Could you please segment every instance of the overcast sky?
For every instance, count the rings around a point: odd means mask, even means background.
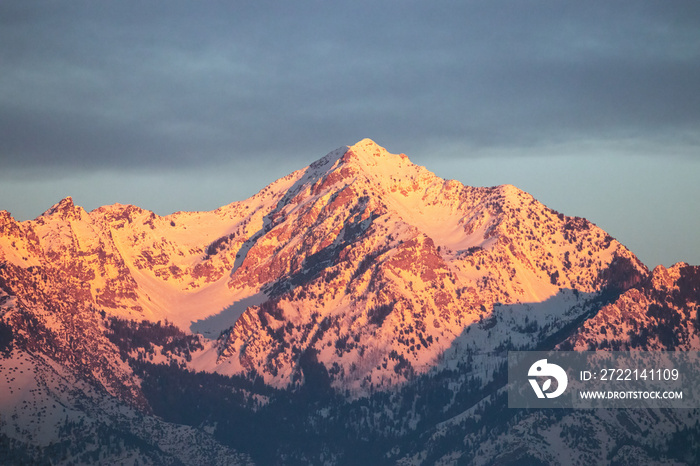
[[[9,210],[19,221],[35,217],[68,194],[88,210],[115,202],[135,204],[163,215],[180,210],[208,210],[249,196],[277,178],[305,166],[334,149],[370,137],[393,153],[402,152],[439,175],[478,187],[512,183],[564,214],[583,216],[607,230],[651,266],[682,261],[700,265],[700,1],[356,1],[68,1],[1,0],[0,5],[0,209]]]

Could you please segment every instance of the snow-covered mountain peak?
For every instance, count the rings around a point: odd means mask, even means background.
[[[347,150],[341,159],[339,163],[354,165],[368,171],[377,176],[385,177],[402,173],[418,172],[425,169],[413,164],[404,153],[396,154],[390,152],[370,139],[366,138],[351,146],[347,146]]]
[[[110,223],[117,221],[126,221],[130,223],[139,217],[153,219],[157,217],[155,213],[137,206],[129,204],[124,204],[116,203],[114,204],[100,207],[90,212],[91,217],[97,218]]]
[[[310,202],[315,203],[329,196],[334,198],[342,192],[342,196],[333,203],[334,208],[340,207],[340,200],[349,209],[354,202],[353,200],[366,195],[373,199],[371,209],[385,211],[393,201],[390,200],[398,195],[408,196],[410,192],[420,195],[427,186],[435,182],[441,185],[444,181],[423,167],[415,165],[403,154],[393,154],[370,139],[364,139],[353,145],[340,147],[314,162],[304,169],[295,172],[271,184],[262,192],[272,196],[277,213],[273,216],[276,221],[296,208]]]
[[[389,159],[390,162],[400,156],[388,152],[385,148],[379,145],[371,139],[366,138],[353,145],[347,147],[347,151],[345,155],[346,159],[352,159],[361,160],[372,165],[376,165],[380,159]],[[407,158],[404,154],[402,158]]]
[[[374,151],[378,150],[383,152],[387,152],[386,149],[376,143],[376,142],[369,138],[364,138],[355,144],[347,147],[349,149],[357,151],[361,151],[365,150],[374,152]]]
[[[74,220],[78,220],[82,215],[86,213],[84,209],[80,206],[75,205],[71,196],[68,196],[55,204],[41,215],[41,217],[48,217],[58,215],[61,219]]]

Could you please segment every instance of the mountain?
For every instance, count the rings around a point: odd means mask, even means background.
[[[37,458],[79,431],[93,447],[60,452],[76,463],[92,454],[159,464],[169,461],[192,462],[192,458],[235,458],[239,461],[350,463],[349,452],[361,444],[371,462],[427,457],[442,451],[434,442],[439,424],[460,419],[503,386],[503,366],[508,350],[631,347],[689,349],[698,348],[694,324],[679,324],[696,318],[697,271],[686,265],[650,273],[631,251],[589,221],[555,212],[514,186],[472,187],[442,178],[367,139],[338,149],[303,169],[279,179],[249,199],[208,212],[180,212],[163,217],[134,206],[115,204],[87,212],[67,197],[33,221],[20,222],[0,211],[0,347],[7,394],[0,401],[0,438],[15,455]],[[643,301],[645,320],[615,317],[617,306]],[[276,438],[276,450],[261,444],[255,433]],[[40,417],[52,420],[38,432],[28,425]],[[474,454],[465,446],[444,453],[464,457]],[[20,362],[35,376],[16,377]],[[342,446],[328,434],[342,427]],[[656,287],[681,291],[667,299]],[[123,448],[117,453],[109,449],[115,437]],[[66,387],[80,387],[76,395],[65,396]],[[317,440],[312,449],[300,431]],[[366,431],[377,437],[367,449]],[[112,412],[129,413],[117,423]],[[283,417],[288,420],[284,428],[274,423]],[[406,445],[420,437],[419,447]]]

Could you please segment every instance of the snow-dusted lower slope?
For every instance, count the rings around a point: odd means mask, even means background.
[[[222,445],[211,436],[198,429],[164,422],[159,419],[105,394],[101,389],[81,378],[76,372],[46,356],[15,349],[0,359],[3,369],[0,375],[0,447],[0,463],[5,464],[139,464],[148,465],[177,464],[198,464],[239,465],[252,464],[250,458]]]

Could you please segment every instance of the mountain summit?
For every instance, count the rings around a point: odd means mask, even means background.
[[[580,316],[586,301],[595,300],[606,290],[635,284],[647,271],[634,255],[603,231],[584,219],[567,217],[543,206],[528,194],[510,185],[478,189],[440,178],[401,155],[392,154],[368,139],[353,146],[335,151],[310,166],[281,198],[245,251],[240,266],[234,269],[228,284],[231,291],[251,290],[265,297],[259,305],[249,307],[220,341],[217,370],[236,373],[251,371],[263,375],[268,383],[284,386],[304,380],[299,363],[301,355],[310,350],[330,373],[335,387],[359,392],[389,386],[435,367],[449,353],[461,359],[465,345],[479,350],[509,342],[526,348],[535,342],[531,331],[476,337],[485,319],[508,306],[514,328],[526,328],[529,319],[540,319],[539,313],[559,312],[544,333],[557,331]],[[474,329],[469,338],[464,333]]]
[[[339,148],[306,167],[272,183],[250,199],[227,205],[211,212],[181,212],[163,217],[134,206],[114,204],[87,213],[67,197],[34,221],[6,223],[2,228],[2,260],[17,271],[54,270],[61,278],[47,286],[82,304],[116,317],[152,321],[167,319],[185,330],[203,334],[212,341],[191,364],[193,368],[230,374],[259,373],[266,382],[282,388],[304,383],[300,356],[309,353],[329,372],[333,386],[358,393],[399,383],[464,354],[464,346],[515,344],[524,348],[536,343],[532,332],[516,330],[556,308],[543,334],[555,332],[580,316],[585,303],[609,289],[629,287],[648,271],[630,251],[587,220],[563,215],[545,207],[528,194],[510,185],[488,188],[470,187],[453,180],[444,180],[400,154],[392,154],[367,138],[352,146]],[[476,338],[485,321],[508,307],[515,331],[491,336],[483,341]]]
[[[249,432],[227,416],[233,412],[259,427],[281,415],[272,411],[257,419],[254,411],[281,409],[291,431],[338,424],[345,434],[350,418],[357,438],[384,436],[384,458],[413,451],[391,446],[394,439],[438,419],[458,429],[478,419],[491,402],[496,413],[507,351],[558,348],[695,348],[698,269],[683,265],[650,273],[632,252],[590,221],[556,212],[514,186],[472,187],[439,177],[400,154],[391,153],[367,138],[356,144],[336,149],[308,166],[275,181],[250,198],[207,212],[179,212],[163,217],[135,206],[116,204],[87,212],[66,197],[33,221],[20,222],[0,211],[0,348],[5,386],[0,399],[0,443],[21,452],[35,451],[25,445],[39,444],[48,449],[81,441],[88,449],[97,444],[108,457],[150,463],[209,463],[212,454],[225,465],[232,456],[245,463],[248,459],[217,442],[226,436],[235,447],[250,448]],[[516,445],[520,452],[531,448],[514,438],[494,435],[483,425],[459,440],[479,445],[488,437],[494,445]],[[437,427],[425,434],[427,448],[439,451],[445,431]],[[293,410],[292,395],[309,404],[306,415]],[[111,450],[115,438],[128,447],[126,457]],[[627,428],[613,420],[599,421],[609,430]],[[313,458],[329,458],[337,453],[332,445]],[[675,428],[683,423],[674,417],[668,424]],[[686,321],[677,333],[671,326]],[[339,404],[319,407],[330,399]]]

